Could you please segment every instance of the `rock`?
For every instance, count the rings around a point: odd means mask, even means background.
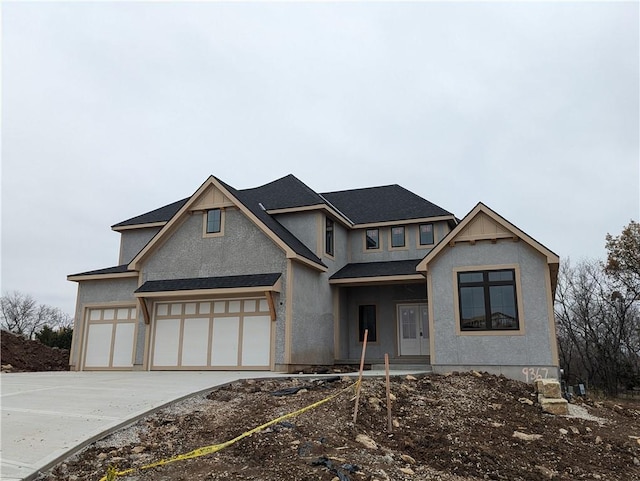
[[[592,431],[593,430],[589,427],[585,427],[585,431],[588,433],[591,433]]]
[[[560,384],[557,380],[553,379],[541,379],[541,383],[537,384],[539,391],[545,398],[554,399],[562,399]]]
[[[598,480],[602,479],[602,476],[598,474],[593,474],[593,478],[596,480]]]
[[[570,426],[570,429],[572,433],[576,435],[580,435],[581,434],[579,429],[573,426]]]
[[[489,407],[495,410],[499,410],[502,409],[502,404],[498,403],[493,403],[489,404]]]
[[[308,391],[308,390],[304,388],[302,389],[301,389],[298,391],[297,392],[298,395],[301,394],[307,393]]]
[[[406,380],[413,381],[417,381],[417,378],[411,375],[407,375],[405,378]]]
[[[533,405],[534,403],[531,399],[523,398],[519,398],[518,401],[522,404]]]
[[[640,466],[640,459],[639,459],[636,457],[634,457],[633,460],[633,464],[636,466]]]
[[[393,427],[398,428],[400,427],[400,424],[398,420],[397,419],[393,419],[392,422]]]
[[[492,422],[491,425],[492,427],[497,428],[503,427],[505,425],[504,423],[496,422]]]
[[[569,431],[563,428],[560,428],[559,431],[562,435],[567,435]]]
[[[373,410],[380,411],[381,409],[381,405],[382,401],[379,398],[375,397],[370,397],[368,400],[369,404],[375,409]]]
[[[390,393],[389,398],[392,401],[396,401],[397,399],[397,397],[392,393]]]
[[[374,440],[369,437],[369,436],[362,434],[358,434],[356,437],[356,441],[364,446],[369,449],[377,449],[378,447]]]
[[[601,437],[600,436],[596,436],[595,440],[595,444],[597,445],[602,444],[603,441]]]
[[[408,455],[404,454],[401,454],[401,459],[407,463],[412,465],[416,464],[416,460],[412,457]]]
[[[541,403],[543,412],[556,415],[568,415],[569,413],[567,400],[562,398],[558,399],[544,398]]]
[[[541,474],[544,478],[549,479],[553,479],[558,473],[550,469],[540,465],[536,465],[535,467]]]
[[[400,471],[405,474],[409,475],[413,475],[416,473],[410,468],[399,468],[399,472]]]
[[[100,453],[97,457],[97,459],[101,461],[107,458],[107,453]]]
[[[479,372],[475,370],[472,370],[471,373],[474,377],[481,378],[484,376]]]
[[[132,449],[132,453],[139,454],[146,450],[146,447],[144,446],[137,446]]]
[[[531,441],[538,440],[542,438],[542,435],[538,434],[529,434],[518,431],[514,431],[512,437],[522,440],[527,441]]]

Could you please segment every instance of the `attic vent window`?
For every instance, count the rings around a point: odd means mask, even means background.
[[[221,231],[222,217],[220,209],[212,209],[207,211],[206,220],[206,233],[209,234],[216,233],[220,233]]]

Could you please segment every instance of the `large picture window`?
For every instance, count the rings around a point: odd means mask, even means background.
[[[457,273],[459,299],[460,329],[464,331],[519,330],[519,324],[516,293],[515,271],[511,269],[482,271],[462,272]]]
[[[368,328],[367,342],[376,342],[377,338],[376,327],[376,305],[359,305],[359,324],[358,328],[359,334],[359,342],[364,342],[364,333]]]

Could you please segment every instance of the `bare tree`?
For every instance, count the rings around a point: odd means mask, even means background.
[[[2,328],[30,339],[34,337],[36,333],[46,325],[53,328],[57,328],[71,325],[71,317],[60,309],[38,303],[31,295],[15,291],[4,294],[0,299],[0,324]]]
[[[603,264],[593,261],[583,261],[572,267],[568,261],[561,268],[556,298],[556,317],[558,325],[558,337],[561,362],[570,382],[582,381],[611,393],[616,393],[621,386],[633,385],[637,380],[640,352],[640,317],[636,303],[636,295],[617,279],[606,275]]]

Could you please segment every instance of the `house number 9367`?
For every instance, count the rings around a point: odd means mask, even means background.
[[[547,379],[549,370],[548,368],[538,368],[526,367],[522,369],[525,380],[525,382],[532,382],[538,379]]]

